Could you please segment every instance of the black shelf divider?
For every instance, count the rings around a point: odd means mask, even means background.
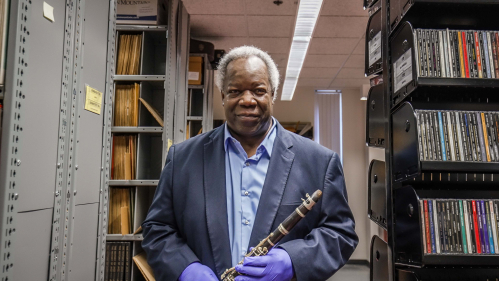
[[[366,30],[365,41],[365,74],[368,76],[376,74],[383,70],[382,55],[382,45],[381,26],[382,22],[381,15],[381,9],[379,9],[370,16]]]
[[[384,281],[389,280],[389,268],[388,264],[389,260],[388,255],[388,247],[387,243],[377,236],[376,235],[372,237],[371,241],[370,254],[371,258],[370,269],[370,281]]]
[[[369,167],[368,197],[368,217],[377,224],[386,230],[387,229],[386,220],[386,192],[385,169],[385,162],[377,160],[372,160]]]
[[[384,95],[384,84],[379,84],[370,88],[368,95],[366,106],[366,145],[373,147],[379,147],[384,148],[385,144],[385,126]]]

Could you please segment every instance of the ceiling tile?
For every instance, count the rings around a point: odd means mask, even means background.
[[[353,54],[365,55],[365,35],[358,43],[353,52]]]
[[[192,36],[212,36],[216,37],[239,36],[247,36],[247,26],[245,18],[240,16],[226,15],[193,15],[190,17],[191,33]]]
[[[364,68],[365,66],[365,56],[363,55],[351,55],[348,59],[345,65],[345,67],[354,68]]]
[[[314,38],[319,37],[336,37],[355,38],[359,38],[365,32],[368,20],[368,17],[347,17],[325,16],[320,16],[314,34]]]
[[[359,88],[363,86],[361,85],[369,84],[369,79],[343,79],[337,78],[331,84],[330,88],[340,87]],[[360,99],[360,94],[359,97]]]
[[[279,67],[278,69],[280,77],[280,83],[281,85],[283,81],[285,76],[286,68],[281,68]]]
[[[224,0],[182,0],[185,6],[190,15],[207,14],[214,15],[218,14],[231,15],[238,15],[236,14],[245,15],[244,0],[229,0],[231,1]]]
[[[290,49],[291,39],[289,38],[270,38],[254,37],[250,37],[249,43],[269,53],[275,53],[288,54]]]
[[[310,44],[308,54],[346,54],[346,55],[350,54],[356,45],[359,40],[356,38],[313,38]]]
[[[324,88],[328,87],[331,81],[331,79],[323,78],[301,78],[298,80],[297,87],[309,86],[317,88]]]
[[[305,59],[305,61],[303,67],[341,67],[345,61],[348,57],[348,55],[312,55],[308,54]]]
[[[203,37],[193,36],[194,39],[210,42],[214,44],[215,49],[222,49],[226,51],[227,52],[231,49],[241,46],[249,44],[248,39],[247,37]]]
[[[298,7],[297,6],[297,1],[284,0],[282,4],[278,6],[273,3],[273,0],[245,0],[245,8],[248,15],[292,15],[292,16],[296,15]]]
[[[301,72],[300,73],[300,78],[324,78],[333,79],[338,72],[339,68],[322,68],[313,67],[315,68],[310,68],[306,67],[308,68],[302,68]]]
[[[277,54],[269,53],[269,54],[277,65],[279,69],[286,69],[287,65],[287,61],[289,56],[288,54]],[[284,71],[280,74],[283,75]]]
[[[337,77],[338,78],[358,79],[365,79],[365,75],[364,68],[347,68],[343,67]]]
[[[350,16],[367,16],[368,12],[363,9],[363,0],[328,0],[323,2],[323,6],[321,10],[321,15],[329,15]]]
[[[260,37],[290,37],[294,34],[292,34],[294,26],[294,16],[248,16],[248,22],[249,36]]]

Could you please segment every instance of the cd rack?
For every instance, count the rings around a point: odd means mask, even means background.
[[[369,188],[368,217],[386,230],[385,238],[373,237],[371,244],[371,280],[433,280],[437,281],[464,280],[495,280],[499,278],[499,256],[495,248],[499,238],[491,235],[494,252],[463,251],[463,241],[477,243],[477,234],[461,236],[461,248],[436,252],[436,236],[441,243],[440,227],[444,223],[450,228],[450,223],[466,227],[458,218],[462,214],[464,223],[466,204],[468,227],[470,220],[470,204],[480,205],[484,203],[483,213],[487,219],[495,218],[496,236],[499,213],[493,208],[499,201],[499,96],[499,40],[494,39],[499,33],[499,2],[491,0],[380,0],[376,3],[380,8],[369,12],[370,19],[366,28],[366,58],[365,73],[384,82],[370,89],[366,107],[366,142],[369,147],[384,148],[386,161],[372,161],[369,170]],[[426,220],[425,203],[433,215],[433,237],[431,231],[430,215]],[[493,232],[493,222],[486,220],[484,227]],[[454,206],[454,215],[443,219],[447,211],[447,201],[450,215]],[[374,39],[381,32],[381,44]],[[377,26],[377,16],[381,16],[381,26]],[[385,192],[384,201],[378,198]],[[380,48],[380,56],[373,50]],[[383,180],[378,176],[384,172]]]

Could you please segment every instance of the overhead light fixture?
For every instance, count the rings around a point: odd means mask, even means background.
[[[322,6],[323,0],[301,0],[299,6],[290,52],[281,96],[281,100],[285,100],[289,101],[292,100],[294,93],[303,64],[316,23]]]
[[[316,90],[315,92],[318,94],[340,94],[341,92],[341,90]]]

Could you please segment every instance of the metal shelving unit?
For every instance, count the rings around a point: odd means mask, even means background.
[[[106,100],[110,101],[106,106],[109,116],[105,128],[108,138],[103,142],[107,152],[103,155],[103,161],[106,172],[101,185],[102,194],[101,199],[105,201],[101,206],[103,210],[100,214],[100,221],[99,230],[101,242],[98,249],[99,265],[101,269],[105,269],[105,256],[106,242],[131,242],[133,257],[143,251],[140,244],[143,239],[141,234],[134,235],[108,234],[108,228],[111,188],[130,190],[134,197],[134,207],[132,211],[132,230],[138,229],[146,216],[157,186],[162,168],[164,164],[169,147],[173,143],[174,109],[176,97],[181,79],[187,79],[179,72],[179,68],[186,68],[187,60],[183,60],[176,54],[181,51],[180,43],[188,28],[184,21],[188,18],[188,14],[182,3],[177,0],[166,1],[168,5],[168,24],[160,26],[128,25],[115,25],[115,14],[110,14],[109,21],[109,31],[108,45],[113,47],[108,50],[108,56],[110,67],[108,73],[109,79]],[[114,95],[114,86],[132,83],[140,83],[140,97],[144,99],[159,112],[165,124],[162,128],[143,105],[139,105],[138,127],[122,127],[113,125]],[[111,179],[112,151],[112,137],[117,134],[128,134],[137,135],[136,169],[136,179],[129,180]],[[142,34],[142,41],[140,71],[140,75],[114,75],[115,71],[119,38],[120,34]],[[136,266],[132,264],[131,280],[145,280]],[[102,270],[97,273],[96,280],[103,280],[106,273]]]
[[[417,77],[416,63],[412,62],[412,75],[404,86],[395,92],[393,84],[393,62],[415,47],[413,40],[413,28],[499,30],[499,25],[495,19],[499,9],[498,1],[440,0],[435,1],[419,0],[364,0],[364,7],[381,6],[381,15],[382,75],[384,83],[371,88],[367,106],[366,141],[369,146],[385,149],[385,162],[376,161],[371,164],[369,190],[370,194],[369,215],[371,219],[387,230],[387,241],[374,236],[371,246],[371,280],[494,280],[499,277],[498,255],[456,254],[428,254],[423,252],[424,247],[421,227],[419,199],[499,199],[497,184],[499,163],[436,161],[421,161],[419,157],[417,122],[414,110],[418,109],[498,111],[499,99],[496,92],[499,87],[498,79],[474,79]],[[384,190],[386,194],[385,208],[379,199]]]

